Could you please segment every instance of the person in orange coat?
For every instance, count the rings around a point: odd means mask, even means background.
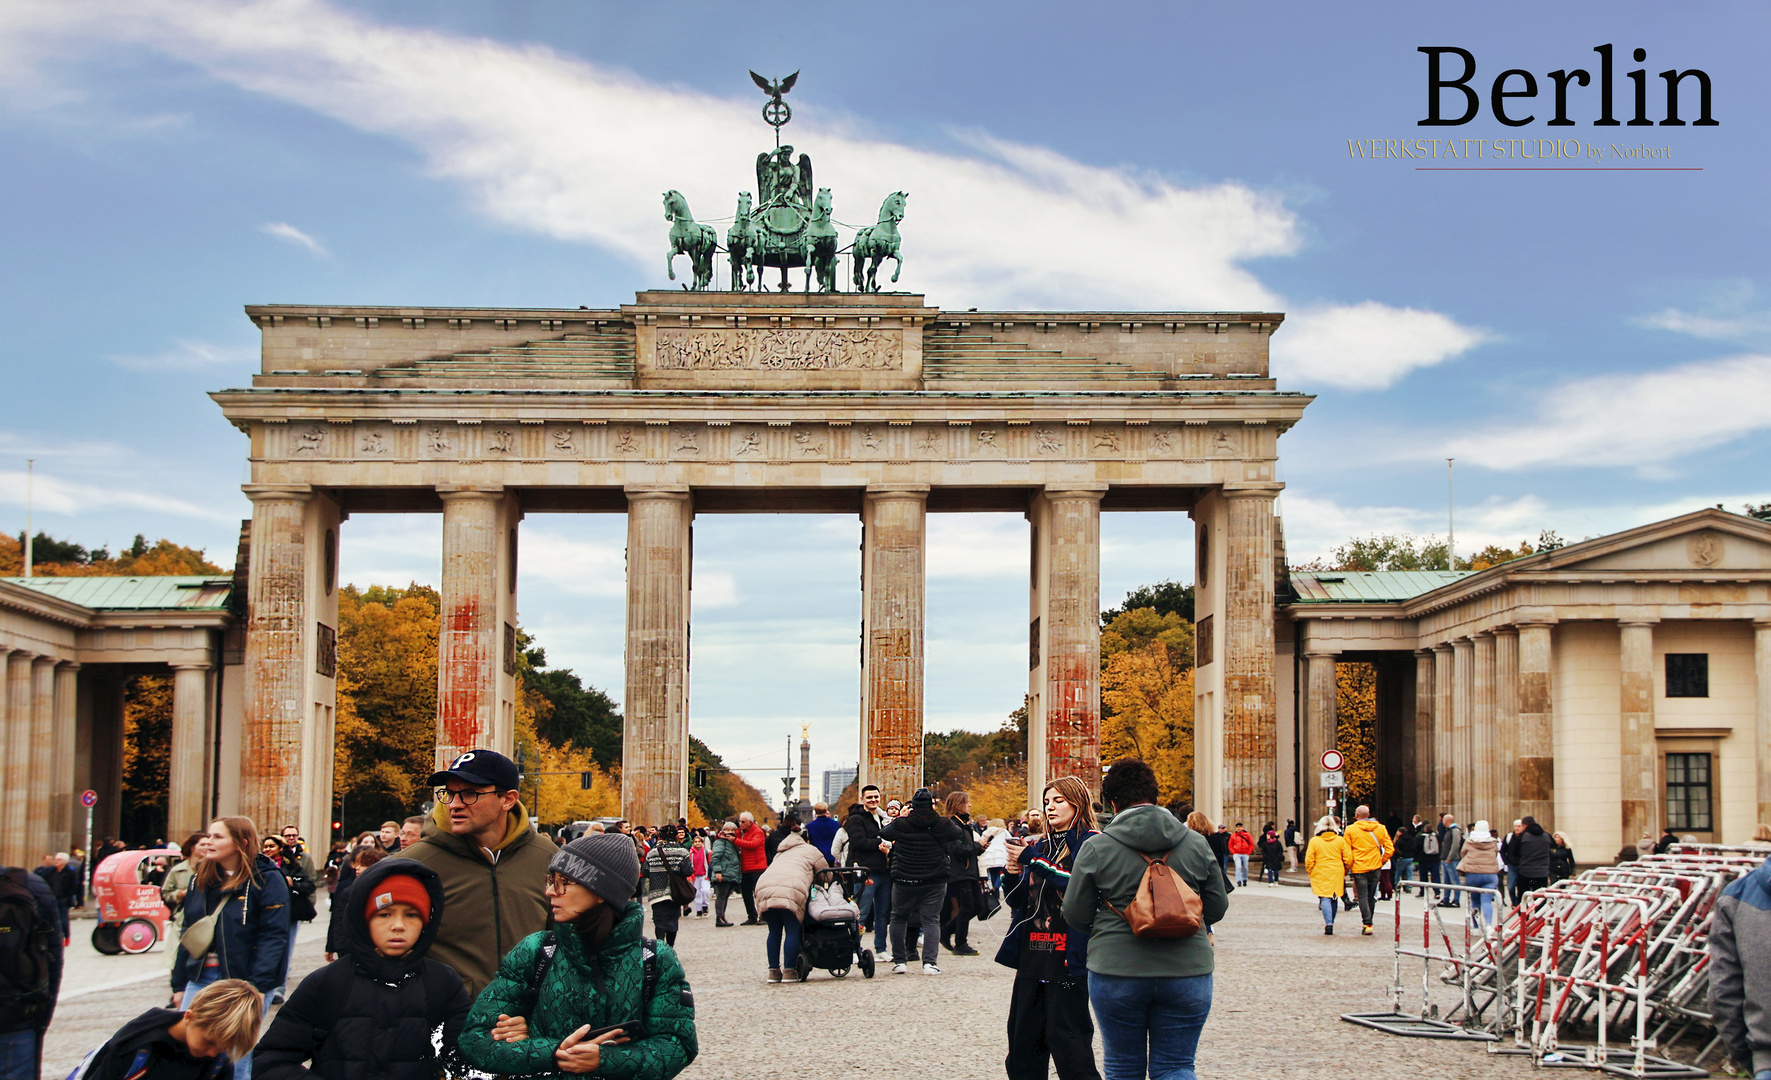
[[[1362,935],[1372,935],[1373,913],[1380,869],[1394,854],[1394,845],[1386,828],[1380,823],[1372,819],[1370,809],[1363,805],[1356,808],[1354,822],[1347,827],[1344,839],[1352,858],[1350,870],[1362,920]]]
[[[1241,822],[1237,822],[1228,840],[1228,848],[1235,865],[1235,885],[1242,888],[1248,885],[1248,872],[1250,857],[1255,849],[1255,842],[1253,837]]]
[[[1353,857],[1345,841],[1337,831],[1333,817],[1325,816],[1316,822],[1315,833],[1307,848],[1304,865],[1311,879],[1313,893],[1318,899],[1325,921],[1325,935],[1332,935],[1341,897],[1344,893],[1346,875],[1353,865]]]

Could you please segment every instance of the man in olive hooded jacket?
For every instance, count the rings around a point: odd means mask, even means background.
[[[435,871],[441,880],[445,903],[429,956],[457,971],[471,999],[492,981],[505,954],[524,938],[547,927],[550,909],[543,889],[549,862],[559,848],[532,828],[516,789],[521,777],[514,762],[492,750],[478,749],[462,754],[430,779],[431,786],[448,791],[447,798],[439,798],[421,839],[393,857],[418,861]]]

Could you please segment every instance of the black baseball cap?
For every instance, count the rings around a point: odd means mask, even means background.
[[[519,787],[521,775],[516,764],[509,758],[491,749],[475,749],[463,753],[450,762],[447,768],[432,775],[429,781],[430,786],[439,786],[452,779],[476,785],[492,785],[500,792],[515,790]]]

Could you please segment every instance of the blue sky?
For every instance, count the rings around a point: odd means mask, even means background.
[[[771,6],[550,3],[448,4],[15,0],[0,10],[1,197],[0,512],[22,526],[25,457],[38,459],[36,523],[55,535],[117,546],[139,532],[203,546],[225,563],[242,516],[245,445],[203,393],[247,382],[257,338],[240,307],[255,302],[604,306],[660,284],[658,189],[680,187],[702,218],[723,216],[768,134],[745,70],[802,71],[789,138],[812,155],[843,220],[861,220],[894,187],[910,189],[903,285],[947,306],[1275,309],[1289,314],[1274,342],[1277,377],[1320,398],[1281,444],[1288,542],[1300,560],[1359,532],[1444,530],[1445,457],[1456,455],[1459,550],[1555,531],[1579,539],[1705,505],[1771,501],[1771,283],[1767,274],[1770,73],[1755,52],[1771,25],[1763,4],[1511,3],[1444,5],[927,3]],[[801,722],[813,723],[817,768],[854,760],[859,526],[841,518],[704,517],[698,521],[692,729],[735,761],[769,765]],[[1025,524],[1009,516],[936,517],[930,533],[929,725],[991,728],[1024,693]],[[621,519],[536,515],[525,524],[521,617],[560,663],[620,696]],[[1348,140],[1554,138],[1667,148],[1665,160],[1580,162],[1679,166],[1692,172],[1417,172],[1418,160],[1352,158]],[[1660,70],[1701,68],[1712,76],[1716,127],[1594,128],[1596,88],[1571,90],[1572,127],[1549,128],[1549,70],[1593,68],[1603,43],[1616,44],[1619,113],[1630,117],[1626,71],[1647,67],[1651,119],[1662,117]],[[438,518],[354,519],[345,530],[344,572],[359,583],[437,579]],[[1104,525],[1103,597],[1189,570],[1184,517],[1112,514]],[[1425,129],[1425,45],[1457,45],[1475,55],[1482,114],[1463,128]],[[1516,66],[1541,82],[1532,125],[1504,128],[1488,111],[1488,82]],[[1680,111],[1696,116],[1690,79]]]

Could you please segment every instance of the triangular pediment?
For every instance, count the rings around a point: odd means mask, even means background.
[[[1771,523],[1716,509],[1707,509],[1571,545],[1496,567],[1511,572],[1538,570],[1698,572],[1760,571],[1771,570]]]

